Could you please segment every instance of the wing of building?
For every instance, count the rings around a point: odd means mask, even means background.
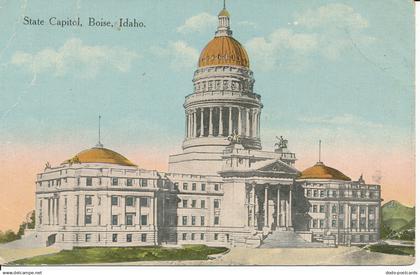
[[[281,138],[274,151],[262,151],[260,138],[261,96],[254,91],[254,80],[246,50],[232,35],[229,12],[224,8],[218,16],[219,24],[214,37],[201,52],[193,79],[194,91],[185,98],[185,136],[180,153],[169,157],[169,173],[142,169],[120,154],[104,147],[100,143],[93,148],[81,152],[55,167],[47,166],[43,172],[37,175],[36,186],[36,233],[39,240],[47,245],[74,246],[128,246],[174,244],[202,244],[228,246],[334,246],[338,244],[359,244],[377,241],[379,237],[380,213],[380,186],[367,184],[361,179],[353,181],[341,172],[320,162],[300,173],[295,167],[296,155],[289,151],[286,140]]]

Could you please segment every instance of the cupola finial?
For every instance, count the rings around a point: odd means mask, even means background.
[[[98,120],[98,142],[95,147],[102,148],[103,148],[103,144],[101,142],[101,115],[99,115]]]

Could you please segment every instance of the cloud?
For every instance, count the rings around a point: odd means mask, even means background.
[[[296,16],[296,25],[299,25],[310,28],[328,27],[339,28],[347,28],[355,30],[367,28],[369,24],[367,20],[363,18],[361,14],[355,12],[352,7],[344,4],[327,4],[329,5],[322,6],[314,10],[308,10],[300,15]]]
[[[333,126],[355,126],[362,127],[377,128],[381,128],[384,126],[381,124],[379,124],[364,120],[363,118],[350,114],[342,114],[344,115],[332,116],[321,116],[303,117],[299,119],[299,121],[307,123],[316,124],[328,125]]]
[[[166,47],[154,47],[151,49],[153,53],[159,56],[167,58],[168,56],[170,59],[170,64],[171,68],[177,71],[184,69],[191,69],[195,67],[198,61],[199,55],[199,51],[196,49],[188,45],[187,42],[180,40],[174,42],[170,41]]]
[[[215,28],[217,25],[217,17],[204,12],[189,18],[184,22],[184,24],[178,27],[177,30],[180,33],[192,33],[196,32],[201,33],[205,32],[210,28]]]
[[[126,48],[102,46],[95,46],[85,45],[79,38],[71,38],[65,42],[63,46],[58,49],[46,48],[35,53],[30,53],[19,51],[13,54],[10,64],[17,66],[23,67],[32,73],[37,74],[47,72],[51,72],[55,75],[62,76],[75,71],[78,76],[87,78],[96,76],[99,71],[106,67],[121,72],[126,72],[130,70],[133,61],[141,57],[139,54]]]
[[[355,47],[359,49],[358,45],[368,45],[376,39],[363,33],[369,26],[368,21],[359,14],[355,12],[353,8],[347,5],[339,4],[329,4],[318,8],[314,10],[309,10],[295,16],[293,23],[289,23],[287,27],[282,27],[275,30],[266,37],[254,37],[245,44],[256,66],[264,70],[285,69],[300,71],[310,66],[315,56],[319,56],[330,61],[335,61],[345,54],[350,48]]]

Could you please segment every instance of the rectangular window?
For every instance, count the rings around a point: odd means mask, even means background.
[[[316,213],[318,212],[317,208],[318,210],[317,205],[313,205],[313,211],[311,212]]]
[[[192,233],[191,236],[191,240],[195,240],[195,233]]]
[[[336,225],[336,220],[332,220],[332,223],[331,224],[332,228],[336,228],[337,224]]]
[[[324,205],[320,205],[319,209],[320,211],[320,213],[324,213],[325,212],[324,209],[325,211]]]
[[[201,208],[204,209],[205,207],[205,200],[201,200]]]
[[[365,214],[365,207],[361,207],[360,210],[360,214]]]
[[[311,189],[307,189],[307,190],[306,194],[307,192],[307,197],[311,197],[312,196],[312,192]]]
[[[146,215],[141,215],[141,225],[148,225],[148,216]]]
[[[141,242],[146,242],[147,240],[147,234],[143,233],[141,235]]]
[[[205,216],[201,216],[200,225],[203,226],[205,225]]]
[[[188,190],[188,183],[183,183],[183,190]]]
[[[187,208],[188,206],[188,200],[182,200],[182,206],[183,208]]]
[[[183,226],[187,225],[187,216],[182,216],[182,225],[185,225]]]
[[[148,179],[141,179],[141,187],[147,187],[148,185]]]
[[[324,197],[325,196],[325,192],[326,191],[322,190],[320,192],[320,197]]]
[[[128,242],[132,242],[132,234],[127,234],[126,237],[126,241]]]
[[[314,192],[314,197],[318,197],[318,190],[314,190],[314,191],[313,194]]]
[[[365,198],[366,196],[366,191],[364,190],[362,191],[361,192],[361,198]]]
[[[90,242],[91,240],[91,234],[85,234],[85,240],[86,242]]]
[[[86,179],[86,186],[92,186],[92,178],[88,177]]]
[[[197,217],[193,216],[191,218],[191,225],[195,225],[196,223],[196,218]]]
[[[339,214],[343,214],[344,212],[344,207],[345,206],[341,205],[339,207]]]
[[[353,198],[357,198],[358,196],[357,195],[357,191],[352,191],[352,196]]]
[[[351,206],[351,213],[354,214],[356,213],[356,206]]]
[[[182,240],[187,240],[187,233],[182,233]]]
[[[200,240],[204,240],[204,233],[201,233],[200,236]]]
[[[195,191],[196,191],[196,183],[192,183],[192,190]]]
[[[118,225],[118,215],[112,215],[112,225]]]
[[[333,191],[332,195],[333,193],[333,197],[337,197],[337,192],[335,191]]]
[[[92,205],[92,196],[85,196],[85,205],[88,206]]]
[[[215,191],[219,191],[219,184],[215,184],[214,187],[214,189]]]
[[[149,205],[149,198],[147,197],[140,197],[140,206],[143,207],[148,207]]]
[[[100,207],[101,203],[101,198],[102,197],[98,196],[98,204]]]
[[[204,191],[202,192],[206,191],[206,184],[202,183],[204,184],[201,184],[201,191]]]
[[[101,225],[101,214],[98,214],[98,225]]]
[[[332,208],[332,213],[336,213],[337,212],[337,208],[336,205],[333,205]]]
[[[220,205],[219,200],[214,200],[214,208],[217,209],[218,209]]]
[[[90,215],[85,215],[85,224],[91,224],[92,222],[92,216]]]
[[[192,206],[192,208],[196,208],[196,200],[192,200],[191,208]]]
[[[133,225],[133,216],[135,215],[131,214],[126,214],[126,225]]]
[[[126,197],[126,206],[134,206],[134,197]]]
[[[117,234],[112,234],[112,242],[117,242],[118,236]]]
[[[112,178],[112,184],[113,186],[117,186],[118,184],[118,178]]]
[[[320,220],[319,222],[320,228],[324,228],[324,220]]]
[[[368,208],[369,214],[374,214],[375,211],[375,207],[370,207]]]
[[[133,184],[132,179],[127,179],[127,186],[132,186]]]
[[[220,217],[216,216],[214,218],[214,225],[219,225],[219,218]]]
[[[351,226],[352,228],[356,228],[357,225],[357,221],[356,220],[352,220],[351,222]]]
[[[215,233],[214,236],[214,240],[218,240],[218,233]]]
[[[113,206],[117,206],[118,204],[118,197],[116,196],[112,196],[111,199],[111,205]]]
[[[317,219],[313,219],[313,223],[312,226],[313,228],[317,228],[318,226],[318,220]]]

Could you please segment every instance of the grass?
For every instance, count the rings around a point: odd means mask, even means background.
[[[408,255],[415,256],[415,247],[397,246],[385,244],[375,244],[367,247],[366,249],[373,252],[377,252],[389,254],[402,255]]]
[[[221,253],[226,251],[229,249],[222,247],[210,247],[203,245],[187,245],[179,248],[147,247],[106,247],[84,248],[74,248],[71,250],[63,250],[58,253],[47,255],[38,256],[30,258],[18,260],[11,263],[13,265],[51,265],[74,264],[116,263],[121,262],[148,261],[172,261],[195,260],[207,260],[209,255]]]

